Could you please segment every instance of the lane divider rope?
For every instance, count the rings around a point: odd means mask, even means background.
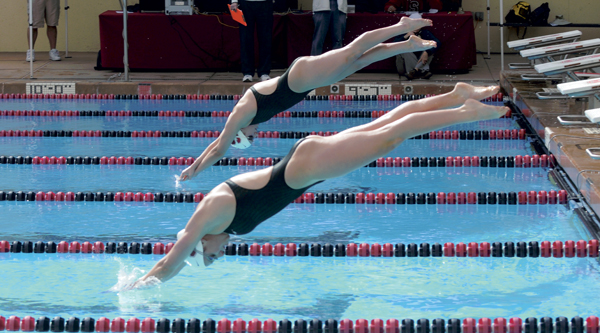
[[[599,244],[598,240],[593,239],[588,241],[582,240],[576,241],[568,240],[564,242],[556,241],[504,242],[480,242],[457,243],[447,242],[443,244],[437,243],[406,244],[374,243],[325,244],[289,243],[285,245],[281,243],[273,245],[269,243],[261,244],[231,243],[225,247],[225,256],[286,256],[293,257],[297,256],[326,257],[476,257],[563,258],[586,257],[597,258],[599,254]],[[125,242],[109,242],[105,244],[98,241],[93,243],[86,241],[81,243],[77,241],[70,242],[62,241],[57,244],[52,241],[45,243],[41,241],[34,243],[30,241],[0,241],[0,253],[78,253],[87,254],[91,253],[161,255],[168,254],[173,247],[175,243],[167,243],[133,242],[129,244]]]
[[[220,131],[120,131],[98,130],[66,130],[0,130],[0,137],[107,137],[150,138],[170,137],[187,138],[215,138],[220,135]],[[435,131],[410,138],[411,139],[434,140],[527,140],[526,129],[500,129],[498,130],[455,130]],[[258,133],[257,138],[300,139],[310,135],[329,136],[337,134],[337,131],[314,131],[310,132],[278,131],[262,131]]]
[[[185,95],[181,94],[142,94],[138,95],[116,94],[16,94],[0,94],[0,99],[25,99],[68,100],[91,100],[98,99],[111,100],[115,99],[134,100],[238,100],[243,95],[219,95],[197,94],[189,94]],[[405,101],[416,100],[432,96],[434,95],[399,94],[394,95],[314,95],[306,96],[305,100],[325,100],[348,101],[392,100]],[[502,102],[505,98],[501,92],[484,100],[487,101]]]
[[[405,168],[426,167],[473,167],[540,168],[553,167],[557,164],[553,155],[536,155],[530,155],[503,156],[478,156],[418,157],[392,157],[380,158],[370,163],[365,167],[401,167]],[[144,157],[104,156],[100,157],[96,156],[91,157],[87,156],[66,157],[62,156],[33,156],[0,156],[0,164],[49,165],[150,165],[190,166],[196,160],[192,157]],[[270,166],[278,163],[282,159],[279,157],[232,157],[219,159],[214,166]]]
[[[81,319],[74,317],[67,319],[57,316],[52,319],[42,315],[37,320],[30,316],[26,316],[22,319],[16,316],[0,317],[0,330],[30,332],[62,332],[137,333],[247,333],[382,333],[514,333],[599,333],[600,320],[596,315],[585,318],[577,316],[570,319],[560,315],[554,321],[552,317],[529,317],[524,319],[517,317],[507,319],[502,317],[477,319],[473,318],[452,318],[447,320],[440,318],[431,320],[424,318],[416,320],[408,318],[400,320],[392,318],[385,321],[378,318],[369,321],[365,319],[342,319],[338,321],[332,318],[324,321],[317,319],[308,320],[300,319],[293,321],[286,319],[278,321],[269,318],[263,322],[255,318],[247,322],[240,318],[233,321],[226,318],[216,321],[210,318],[203,321],[197,318],[186,319],[178,318],[172,320],[165,318],[155,319],[148,317],[141,320],[135,317],[126,320],[118,316],[111,321],[106,317],[95,318],[88,317]]]
[[[299,204],[356,204],[421,205],[425,204],[432,205],[516,205],[546,205],[567,204],[570,199],[566,190],[555,190],[543,191],[537,191],[502,192],[474,192],[404,193],[333,193],[304,193],[292,202]],[[203,200],[205,194],[199,192],[195,193],[129,192],[64,192],[0,191],[0,201],[42,202],[46,201],[67,202],[77,201],[94,202],[157,202],[198,203]]]

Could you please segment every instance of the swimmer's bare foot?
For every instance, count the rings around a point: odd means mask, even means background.
[[[457,95],[463,100],[472,99],[481,101],[498,93],[500,88],[497,86],[489,86],[487,87],[473,86],[466,83],[460,82],[456,84],[456,85],[452,93]]]
[[[407,41],[409,49],[413,51],[421,51],[429,49],[434,48],[438,45],[435,41],[425,40],[421,39],[421,38],[414,35],[413,35]]]
[[[473,121],[482,120],[486,120],[495,119],[499,118],[503,116],[509,111],[508,107],[500,106],[492,106],[484,104],[476,100],[472,99],[467,99],[462,107],[458,108],[473,115]]]
[[[417,30],[424,27],[432,26],[432,21],[428,19],[412,19],[406,16],[402,17],[400,21],[397,25],[402,28],[400,33],[405,33]]]

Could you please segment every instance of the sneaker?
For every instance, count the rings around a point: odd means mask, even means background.
[[[271,79],[269,75],[265,74],[264,74],[260,76],[261,81],[266,81],[270,79]]]
[[[51,49],[49,53],[50,60],[56,61],[60,61],[61,59],[61,58],[57,49]]]
[[[431,78],[433,74],[428,70],[426,70],[421,72],[421,77],[424,79],[429,79]]]
[[[35,51],[33,50],[27,50],[26,59],[27,62],[34,61],[35,61]]]
[[[418,70],[414,69],[412,70],[406,74],[407,79],[412,80],[418,78]]]
[[[242,81],[245,82],[251,82],[253,81],[253,77],[250,75],[244,75]]]

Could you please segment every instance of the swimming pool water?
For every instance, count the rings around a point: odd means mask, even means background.
[[[116,257],[108,255],[70,256],[45,255],[33,257],[29,255],[13,255],[2,260],[3,269],[11,272],[11,279],[3,286],[2,308],[4,312],[21,316],[47,314],[84,317],[152,317],[216,319],[225,318],[261,319],[366,318],[432,318],[559,316],[587,316],[596,314],[596,296],[600,289],[597,278],[598,264],[584,260],[550,259],[435,258],[302,258],[228,257],[216,266],[201,272],[187,267],[173,280],[157,288],[116,294],[104,292],[115,282],[117,274],[134,274],[135,268],[150,269],[158,257]],[[25,280],[28,288],[22,287]]]
[[[103,192],[129,191],[134,192],[158,192],[207,193],[218,184],[240,173],[258,170],[266,167],[248,166],[216,166],[211,168],[209,177],[205,174],[200,174],[194,181],[176,182],[176,178],[184,170],[186,166],[104,165],[0,165],[0,172],[9,173],[13,176],[3,181],[3,191],[22,191]],[[348,174],[328,181],[324,184],[318,184],[311,188],[310,192],[348,192],[352,193],[363,192],[417,192],[430,193],[459,191],[466,192],[506,192],[526,190],[538,191],[556,189],[548,177],[546,169],[540,168],[435,167],[406,168],[400,167],[378,168],[364,167]]]
[[[120,110],[143,111],[166,110],[201,111],[230,111],[237,102],[234,100],[70,100],[38,100],[15,99],[11,100],[3,100],[1,110],[90,110],[95,111]],[[328,110],[345,111],[357,111],[390,110],[406,101],[309,101],[305,100],[290,108],[289,111],[324,111]],[[488,104],[501,105],[503,102],[487,102]]]
[[[594,315],[600,276],[596,259],[582,258],[375,258],[227,257],[202,272],[188,267],[172,280],[154,289],[114,293],[105,292],[118,281],[147,272],[161,256],[90,254],[25,254],[1,253],[0,266],[4,278],[0,286],[0,315],[123,317],[214,318],[272,319],[413,318],[583,316]],[[412,243],[542,241],[591,239],[581,222],[569,208],[562,205],[429,205],[292,204],[248,235],[232,237],[232,242],[261,243]],[[1,202],[0,207],[0,239],[9,241],[172,242],[194,211],[195,204],[179,203],[97,202]],[[184,166],[93,165],[0,165],[0,191],[121,191],[206,193],[219,183],[239,173],[260,168],[244,166],[213,166],[191,182],[175,183],[175,178]],[[558,190],[544,168],[437,167],[399,168],[362,168],[343,177],[327,181],[310,189],[315,192],[494,192]],[[208,138],[48,138],[0,137],[0,156],[131,156],[135,157],[196,156],[212,141]],[[1,117],[0,129],[85,130],[221,130],[226,118]],[[527,140],[417,140],[408,140],[388,155],[392,157],[507,156],[534,154]],[[93,110],[129,109],[228,110],[234,101],[99,101],[55,102],[9,101],[0,109]],[[356,118],[275,118],[260,127],[261,131],[339,131],[371,120]],[[283,157],[297,140],[287,139],[257,139],[251,150],[229,150],[227,157]],[[294,110],[388,110],[398,104],[390,102],[322,102],[304,102]],[[453,126],[451,130],[517,129],[519,125],[508,119]]]

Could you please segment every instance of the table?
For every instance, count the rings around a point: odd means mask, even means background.
[[[235,70],[240,68],[240,45],[238,24],[228,15],[197,15],[187,16],[181,15],[171,16],[160,13],[130,13],[128,19],[129,65],[130,69],[173,70]],[[122,36],[123,22],[122,14],[115,11],[106,11],[99,16],[100,29],[101,63],[103,68],[123,68],[123,40]],[[275,16],[273,30],[273,50],[284,48],[284,21],[281,16]]]
[[[133,13],[128,15],[129,61],[130,69],[173,70],[212,70],[239,71],[240,55],[239,31],[236,24],[229,15],[168,16],[160,13]],[[476,64],[476,51],[473,18],[470,12],[464,14],[448,13],[423,14],[423,18],[431,18],[435,23],[430,29],[442,43],[431,66],[433,70],[466,71]],[[273,68],[286,68],[296,57],[309,54],[314,26],[310,12],[302,14],[274,15],[273,36]],[[108,11],[100,14],[101,65],[106,68],[123,68],[122,14],[114,11]],[[403,14],[383,14],[357,13],[348,15],[345,39],[346,44],[365,31],[396,23]],[[395,62],[393,57],[370,65],[365,69],[374,71],[395,71]]]

